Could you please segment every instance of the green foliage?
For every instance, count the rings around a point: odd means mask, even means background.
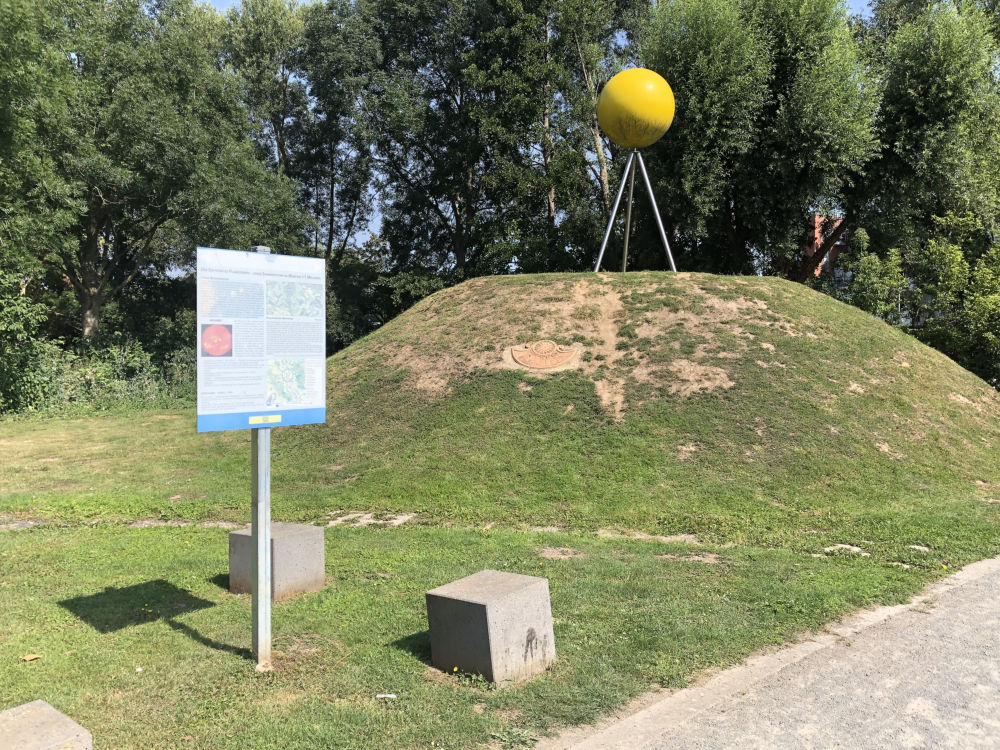
[[[379,65],[364,93],[367,126],[373,135],[375,163],[386,179],[381,233],[390,247],[395,271],[418,267],[458,279],[510,271],[580,269],[593,255],[599,236],[602,210],[608,210],[608,159],[594,116],[597,90],[609,67],[616,65],[622,33],[635,23],[641,3],[571,2],[526,6],[520,3],[431,0],[404,3],[381,0],[359,4],[380,42]]]
[[[907,289],[907,280],[903,273],[901,254],[897,251],[891,251],[884,260],[873,253],[861,252],[854,258],[845,259],[844,267],[851,275],[846,301],[892,324],[899,324],[902,320],[902,295]]]
[[[44,265],[50,289],[70,283],[80,307],[80,327],[85,338],[96,334],[103,308],[144,271],[166,272],[168,267],[189,263],[195,242],[245,248],[251,240],[294,249],[297,229],[293,185],[270,173],[254,155],[247,138],[247,119],[231,75],[220,69],[222,23],[214,11],[186,0],[148,4],[126,0],[94,0],[66,15],[67,34],[54,49],[67,69],[64,84],[47,99],[37,99],[24,108],[35,137],[21,142],[16,171],[17,189],[32,200],[24,209],[56,229],[36,236],[21,235],[27,255]]]
[[[191,403],[194,395],[193,313],[181,312],[178,325],[168,318],[161,319],[162,328],[180,330],[182,338],[175,338],[173,330],[164,330],[159,341],[160,365],[136,340],[119,333],[103,333],[80,353],[64,350],[60,341],[45,338],[44,329],[49,309],[29,296],[25,277],[0,272],[0,414],[34,412],[60,413],[99,410],[124,410]]]
[[[57,342],[45,340],[42,331],[47,315],[47,307],[36,302],[24,293],[24,278],[16,274],[0,271],[0,413],[25,411],[41,407],[48,401],[55,386],[53,375],[58,369],[61,350]]]
[[[364,116],[367,105],[362,93],[380,62],[378,40],[368,19],[355,4],[340,0],[332,0],[328,3],[309,5],[301,9],[304,23],[296,60],[298,74],[308,83],[312,106],[298,117],[294,125],[295,148],[290,169],[301,184],[301,199],[312,220],[311,230],[314,250],[326,258],[330,275],[337,275],[348,254],[358,263],[356,236],[367,228],[376,208],[376,199],[371,189],[374,178],[371,148],[372,133],[367,129]]]
[[[995,386],[1000,384],[1000,318],[998,314],[998,255],[995,247],[984,251],[983,227],[972,214],[950,215],[934,219],[935,233],[922,244],[901,250],[892,249],[882,257],[870,252],[862,252],[846,259],[845,267],[850,273],[844,286],[833,289],[835,294],[893,324],[901,325],[923,341],[946,354]]]
[[[757,0],[740,4],[728,0],[686,0],[659,4],[642,48],[642,60],[666,77],[676,92],[677,116],[669,133],[652,148],[648,159],[667,226],[676,227],[675,243],[683,268],[736,272],[761,271],[805,279],[810,271],[801,241],[809,218],[820,206],[826,211],[839,207],[847,180],[862,169],[875,148],[873,119],[876,102],[871,77],[848,27],[845,8],[836,0]],[[660,254],[651,231],[645,245]]]
[[[42,263],[25,245],[27,240],[58,246],[70,216],[65,213],[70,198],[55,178],[53,164],[36,153],[34,146],[40,135],[39,118],[56,116],[64,107],[70,70],[63,52],[67,43],[68,28],[62,14],[71,17],[78,7],[76,2],[57,0],[41,3],[30,0],[0,0],[0,28],[3,32],[0,47],[0,153],[0,263],[6,270],[15,266],[24,271],[38,272]],[[49,199],[63,209],[41,213],[38,206]]]
[[[846,262],[852,275],[836,294],[891,322],[897,323],[995,385],[1000,384],[1000,361],[994,344],[999,326],[991,304],[995,290],[992,273],[1000,207],[1000,88],[997,41],[989,31],[987,20],[973,3],[915,3],[904,0],[884,0],[876,5],[874,19],[859,30],[882,90],[877,122],[880,144],[878,155],[866,165],[864,177],[846,191],[844,223],[855,236],[856,254]]]
[[[295,57],[301,43],[304,29],[301,7],[292,0],[244,0],[228,12],[228,21],[225,34],[225,57],[236,71],[243,86],[243,98],[254,122],[256,140],[263,159],[274,164],[279,175],[286,172],[291,156],[290,132],[305,113],[307,96],[305,82],[296,78]]]
[[[996,387],[1000,387],[1000,248],[994,247],[978,258],[963,300],[963,318],[969,343],[966,352],[966,364]]]
[[[869,52],[882,81],[883,94],[877,121],[881,144],[879,154],[867,167],[865,177],[850,194],[848,210],[855,225],[864,227],[871,236],[873,252],[883,253],[893,247],[925,247],[937,230],[933,217],[971,214],[987,232],[995,232],[1000,209],[1000,80],[996,66],[997,48],[980,14],[969,4],[932,3],[906,23],[870,30]]]
[[[67,405],[81,405],[98,409],[119,408],[135,408],[154,404],[163,389],[163,383],[148,354],[134,342],[121,340],[104,342],[88,350],[86,354],[77,358],[65,370],[59,385],[59,400]]]

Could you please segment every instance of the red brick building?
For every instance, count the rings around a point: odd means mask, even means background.
[[[823,228],[824,223],[829,221],[826,236],[830,235],[840,224],[842,219],[838,217],[828,217],[816,215],[811,218],[805,237],[803,241],[803,249],[805,257],[811,258],[822,246],[824,237]],[[847,249],[846,231],[834,244],[815,268],[814,275],[818,276],[824,272],[832,272],[833,266],[839,254]]]

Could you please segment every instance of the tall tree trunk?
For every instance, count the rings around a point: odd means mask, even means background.
[[[282,176],[286,173],[290,159],[287,144],[285,113],[289,110],[289,93],[290,72],[285,68],[280,69],[282,105],[280,111],[274,114],[271,122],[275,137],[277,164],[277,173]]]
[[[334,227],[336,203],[336,179],[334,169],[333,159],[331,157],[330,170],[330,182],[328,196],[329,196],[327,210],[328,230],[325,247],[325,258],[328,262],[331,258],[334,241]]]
[[[729,266],[723,269],[718,269],[726,273],[736,273],[742,271],[746,260],[747,251],[746,240],[740,226],[736,211],[735,202],[727,197],[724,201],[725,224],[727,240],[727,253],[729,260]]]
[[[610,196],[609,173],[607,161],[604,151],[604,147],[597,118],[595,113],[592,126],[592,132],[595,144],[595,149],[599,166],[599,177],[602,200],[604,205],[605,213],[610,214],[612,206]]]
[[[545,45],[546,80],[544,88],[545,102],[543,116],[543,160],[545,176],[549,184],[547,199],[547,212],[548,228],[547,248],[550,253],[555,253],[556,225],[556,215],[555,188],[551,170],[554,148],[554,140],[551,133],[551,83],[548,78],[551,59],[549,47],[552,34],[552,25],[548,9],[546,7],[545,30]]]
[[[471,167],[466,170],[464,189],[457,198],[455,249],[456,265],[458,269],[464,269],[468,261],[468,228],[472,223],[475,211],[475,170]]]
[[[86,229],[86,236],[82,247],[79,267],[80,277],[76,289],[78,300],[81,306],[81,328],[84,339],[92,339],[96,334],[99,326],[101,306],[103,302],[102,291],[103,284],[100,275],[101,258],[100,245],[102,223],[96,210],[91,210]]]
[[[606,214],[610,214],[612,206],[610,196],[609,172],[598,120],[596,110],[598,98],[596,88],[596,83],[590,74],[579,39],[574,33],[574,39],[577,50],[584,82],[590,97],[594,113],[592,119],[590,128],[594,143],[596,157],[598,162],[601,196]]]
[[[84,293],[81,300],[82,312],[81,320],[83,337],[88,340],[92,339],[97,333],[99,328],[101,307],[103,302],[100,293],[93,293],[93,290],[88,289]]]
[[[453,246],[453,251],[456,269],[460,271],[464,269],[466,261],[466,256],[465,219],[462,194],[455,196],[453,203],[454,221]]]

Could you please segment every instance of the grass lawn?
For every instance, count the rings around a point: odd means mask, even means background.
[[[0,536],[0,706],[16,705],[42,696],[94,732],[97,747],[133,748],[360,747],[468,747],[491,741],[505,747],[529,746],[531,738],[557,726],[589,721],[656,684],[678,686],[699,669],[731,663],[758,647],[780,643],[801,629],[816,628],[840,614],[875,602],[901,601],[938,572],[899,569],[854,556],[815,558],[786,551],[735,547],[715,550],[716,564],[684,560],[714,550],[676,544],[575,535],[466,530],[425,527],[328,529],[326,550],[329,585],[324,591],[274,605],[275,672],[258,676],[248,660],[250,600],[226,592],[227,551],[225,531],[199,528],[134,528],[100,525],[10,532]],[[546,576],[550,582],[559,660],[549,674],[529,684],[501,691],[466,675],[446,675],[428,666],[429,649],[423,591],[485,567]],[[552,545],[578,550],[583,556],[550,561],[539,554]],[[19,663],[20,655],[42,654],[37,662]],[[378,693],[395,693],[397,700],[376,700]]]
[[[518,747],[561,726],[592,720],[656,685],[681,686],[700,670],[732,663],[763,645],[778,644],[862,606],[899,602],[949,570],[1000,552],[1000,396],[948,359],[855,309],[786,281],[687,274],[576,275],[479,279],[435,295],[329,361],[329,424],[276,430],[273,451],[274,519],[322,524],[348,511],[416,515],[402,526],[327,527],[327,589],[274,606],[276,672],[257,676],[249,660],[250,597],[228,595],[226,530],[209,524],[249,521],[249,435],[237,432],[196,435],[193,411],[0,421],[0,709],[42,697],[93,731],[97,748],[220,747]],[[558,660],[552,671],[532,683],[497,691],[470,675],[447,675],[430,668],[423,591],[487,567],[544,576],[550,580]],[[547,375],[503,368],[504,347],[545,338],[582,347],[579,369]],[[548,548],[569,548],[576,555],[549,560]]]

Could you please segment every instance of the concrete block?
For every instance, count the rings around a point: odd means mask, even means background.
[[[325,553],[323,528],[309,525],[273,522],[271,526],[272,578],[272,599],[276,601],[288,598],[296,594],[320,590],[325,586]],[[252,589],[252,565],[253,543],[250,528],[233,531],[229,535],[229,588],[232,593],[250,593]]]
[[[0,712],[0,747],[21,750],[92,750],[93,746],[91,733],[83,727],[42,700],[38,700]]]
[[[432,663],[443,671],[452,672],[455,667],[464,672],[478,674],[497,683],[525,680],[545,670],[555,659],[555,645],[547,579],[492,570],[485,570],[426,592]]]

